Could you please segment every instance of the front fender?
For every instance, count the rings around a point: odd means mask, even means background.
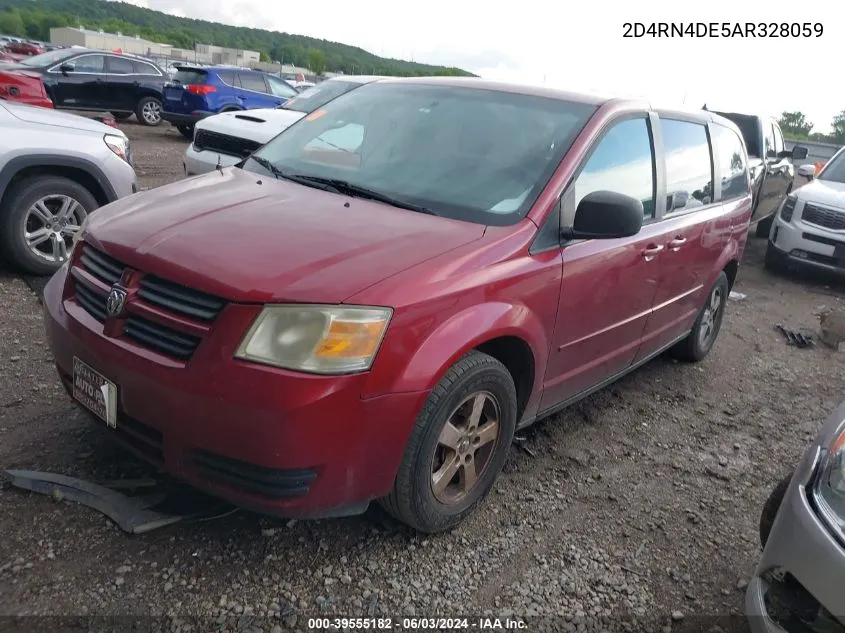
[[[526,343],[532,352],[534,363],[534,379],[529,404],[534,402],[539,393],[540,380],[545,370],[549,346],[546,331],[539,316],[524,305],[497,301],[468,307],[457,312],[433,330],[412,352],[384,360],[398,371],[381,372],[376,384],[371,383],[371,396],[395,393],[428,391],[434,388],[449,368],[463,355],[487,342],[500,337],[515,337]],[[404,338],[400,332],[391,338],[398,343]],[[402,352],[400,344],[398,352]]]

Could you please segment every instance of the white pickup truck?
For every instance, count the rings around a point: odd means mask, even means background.
[[[186,176],[204,174],[219,168],[235,165],[294,123],[339,96],[360,86],[382,78],[374,76],[338,76],[322,82],[306,90],[277,108],[227,112],[211,116],[201,120],[195,126],[193,141],[186,150],[183,163]]]

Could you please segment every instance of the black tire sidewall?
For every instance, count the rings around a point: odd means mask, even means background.
[[[181,135],[187,139],[191,139],[193,137],[194,129],[194,125],[178,125],[177,130]]]
[[[497,361],[466,371],[438,402],[429,415],[411,472],[410,484],[415,512],[423,524],[430,527],[440,525],[448,527],[458,523],[486,498],[500,473],[508,454],[516,426],[517,404],[516,392],[510,373]],[[462,502],[453,506],[446,506],[436,499],[431,488],[431,464],[441,430],[452,412],[470,393],[486,391],[492,394],[498,403],[500,411],[498,443],[475,488]]]
[[[56,194],[67,195],[73,198],[82,205],[88,214],[97,209],[99,205],[93,195],[82,185],[64,177],[54,176],[37,176],[20,182],[7,192],[0,207],[0,240],[9,263],[27,273],[35,275],[45,275],[50,274],[59,268],[62,264],[52,264],[38,258],[29,252],[24,235],[26,212],[36,200],[47,195]]]
[[[792,474],[780,481],[770,494],[765,503],[760,517],[759,532],[761,547],[765,548],[767,542],[776,517],[792,479]]]
[[[137,104],[135,110],[135,114],[137,121],[140,125],[152,127],[160,125],[162,121],[161,113],[158,122],[153,124],[146,121],[143,116],[143,108],[146,103],[152,102],[159,103],[160,113],[163,105],[161,100],[154,97],[143,97]]]

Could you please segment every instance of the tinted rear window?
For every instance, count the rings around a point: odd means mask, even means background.
[[[176,83],[180,83],[184,85],[193,84],[202,84],[206,82],[207,78],[207,72],[200,70],[193,70],[180,69],[174,74],[173,81]]]

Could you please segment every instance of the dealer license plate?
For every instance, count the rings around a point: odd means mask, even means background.
[[[111,381],[75,356],[73,363],[73,397],[105,422],[110,428],[116,428],[117,416],[117,385]]]

